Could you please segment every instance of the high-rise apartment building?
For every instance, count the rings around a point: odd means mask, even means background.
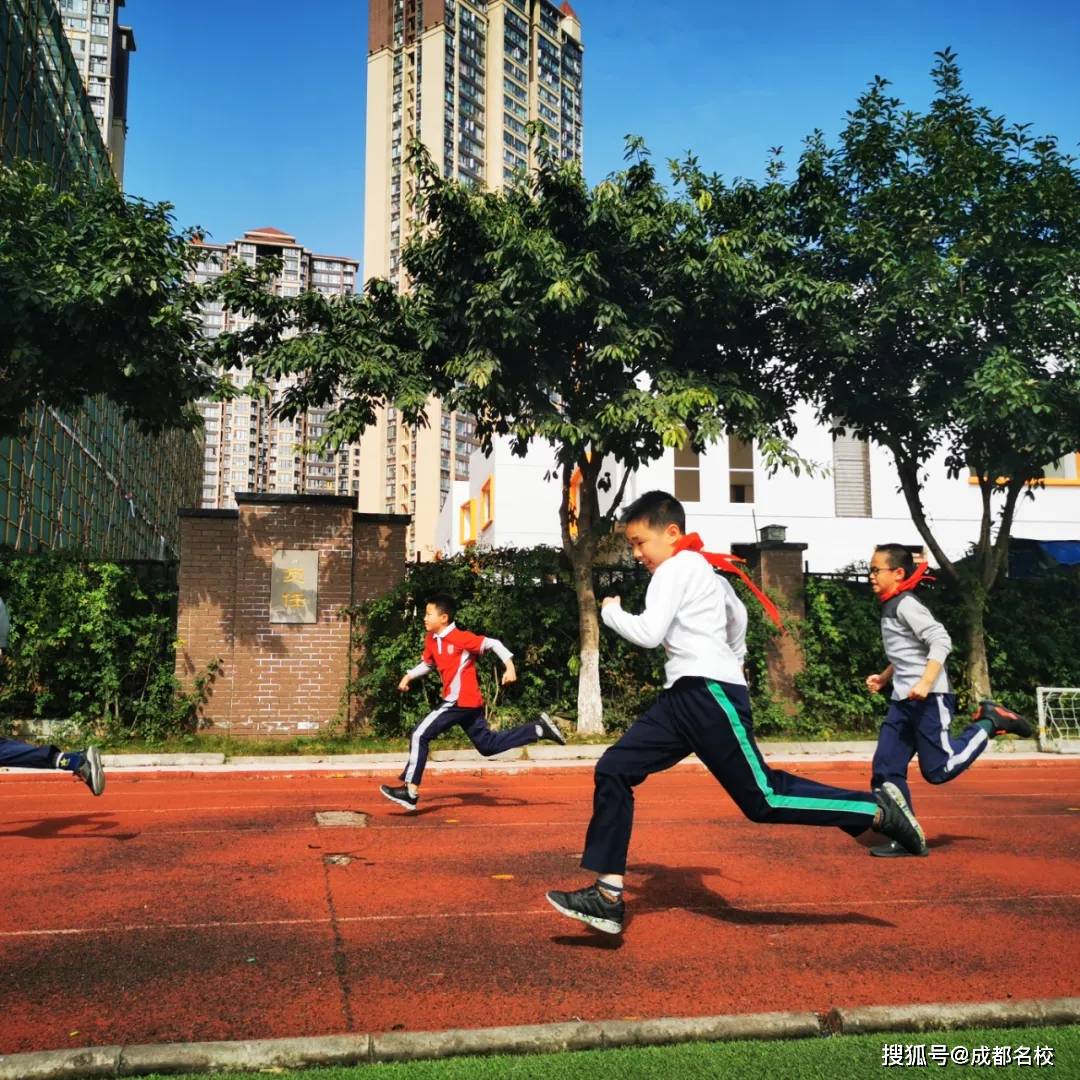
[[[127,110],[129,55],[136,47],[132,28],[118,24],[118,9],[124,6],[126,0],[57,0],[64,29],[94,115],[109,153],[112,170],[119,184],[123,184],[125,142],[127,130]]]
[[[201,401],[200,405],[205,424],[204,468],[200,502],[202,508],[233,508],[235,492],[306,493],[357,495],[360,488],[357,446],[344,447],[337,453],[317,454],[309,447],[323,432],[328,409],[312,409],[289,421],[274,415],[274,408],[295,379],[282,379],[274,384],[270,399],[244,395],[228,402]],[[329,296],[354,294],[359,264],[355,259],[311,253],[289,235],[272,227],[247,231],[242,238],[226,245],[199,243],[203,254],[195,279],[205,283],[232,266],[245,263],[253,267],[262,257],[277,256],[283,263],[273,285],[276,293],[290,297],[311,289]],[[249,327],[252,320],[224,311],[219,303],[203,306],[203,333],[209,337]],[[232,375],[238,387],[250,383],[250,370],[241,370]]]
[[[444,176],[489,189],[499,189],[519,171],[535,167],[537,150],[525,130],[530,120],[543,123],[542,142],[557,158],[582,160],[582,43],[580,22],[570,3],[531,0],[370,0],[366,154],[364,278],[385,277],[402,287],[400,252],[410,230],[411,180],[403,160],[410,140],[421,139]],[[438,513],[455,479],[468,479],[468,458],[476,444],[471,417],[447,414],[435,399],[428,408],[428,426],[416,429],[403,426],[390,408],[362,438],[360,510],[412,514],[409,553],[421,558],[435,557]]]
[[[178,509],[195,504],[201,471],[201,434],[173,429],[156,436],[143,433],[136,423],[125,420],[118,405],[100,394],[68,413],[40,404],[23,415],[19,435],[0,438],[0,544],[17,550],[72,549],[120,559],[160,559],[176,557],[179,541]],[[0,0],[0,165],[23,159],[48,166],[60,187],[79,176],[98,183],[110,176],[110,159],[80,68],[54,0]]]

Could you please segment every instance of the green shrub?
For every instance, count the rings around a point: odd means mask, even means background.
[[[390,593],[353,610],[359,671],[353,687],[364,722],[380,735],[400,735],[411,729],[439,700],[440,683],[433,673],[402,695],[396,688],[403,673],[419,661],[423,642],[422,612],[425,598],[435,592],[447,591],[458,599],[457,623],[467,629],[501,639],[514,653],[519,682],[507,687],[498,686],[502,666],[487,657],[476,666],[491,719],[506,727],[530,718],[542,709],[571,720],[576,714],[578,659],[578,614],[569,565],[558,548],[473,550],[449,559],[411,566],[406,580]],[[620,732],[644,710],[664,686],[662,650],[643,650],[601,628],[600,677],[607,731]],[[764,648],[771,629],[764,624],[758,605],[751,598],[748,666],[762,677],[755,680],[755,708],[761,707],[766,729],[784,715],[772,704],[764,678]],[[635,566],[597,567],[595,578],[597,597],[619,594],[628,610],[641,610],[648,581],[648,573]]]
[[[137,737],[152,741],[195,728],[200,692],[184,695],[174,675],[177,590],[170,586],[144,586],[133,567],[66,553],[0,556],[0,595],[4,596],[12,620],[9,648],[0,662],[0,717],[62,720],[101,740]]]
[[[799,631],[807,669],[795,679],[802,698],[803,729],[823,737],[839,730],[875,734],[886,707],[883,696],[870,694],[863,685],[866,675],[882,670],[886,663],[881,642],[879,608],[866,582],[809,577],[806,584],[807,617]],[[1040,685],[1080,686],[1080,658],[1075,647],[1075,628],[1080,625],[1080,575],[1062,572],[1039,578],[1003,581],[991,595],[984,627],[994,699],[1029,716],[1035,716],[1035,688]],[[917,594],[949,631],[954,644],[947,667],[958,698],[958,726],[977,703],[970,700],[966,688],[967,645],[963,602],[957,590],[940,582],[920,587]]]

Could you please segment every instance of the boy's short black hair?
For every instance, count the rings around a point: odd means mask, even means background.
[[[645,493],[628,506],[621,514],[622,523],[643,522],[651,528],[661,529],[670,524],[676,525],[681,532],[685,532],[685,511],[680,501],[667,492],[657,490]]]
[[[455,619],[457,602],[453,597],[446,593],[435,593],[427,598],[426,604],[435,606],[438,611],[446,615],[451,622]]]
[[[875,553],[881,553],[887,556],[890,569],[903,569],[906,577],[911,577],[915,571],[915,563],[913,555],[905,546],[897,543],[888,543],[875,545]]]

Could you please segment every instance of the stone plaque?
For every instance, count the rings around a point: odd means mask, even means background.
[[[293,550],[282,549],[273,551],[270,608],[270,623],[315,623],[317,619],[317,597],[319,552],[312,550]]]

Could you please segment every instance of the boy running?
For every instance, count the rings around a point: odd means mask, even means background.
[[[869,569],[871,588],[881,604],[881,635],[888,664],[882,672],[866,677],[866,687],[875,694],[892,682],[892,692],[888,712],[882,724],[872,766],[872,788],[890,783],[902,792],[910,807],[911,795],[907,780],[908,764],[917,753],[922,776],[931,784],[943,784],[962,774],[986,748],[991,737],[1007,732],[1029,738],[1033,733],[1032,724],[990,700],[982,701],[972,723],[956,738],[949,733],[955,711],[955,700],[944,665],[953,645],[947,631],[911,592],[927,572],[926,562],[916,568],[912,554],[901,544],[883,544],[875,546]],[[879,857],[903,857],[913,853],[893,841],[870,849],[870,854]],[[917,855],[929,855],[925,843]]]
[[[427,715],[411,733],[409,762],[400,777],[404,783],[396,787],[381,784],[380,791],[386,798],[413,812],[417,809],[421,781],[431,740],[455,725],[461,726],[477,750],[486,757],[545,739],[565,746],[566,740],[546,713],[541,713],[538,721],[503,732],[492,731],[487,724],[483,699],[476,676],[475,658],[491,650],[506,665],[501,684],[506,685],[517,680],[511,653],[498,639],[482,636],[457,628],[454,619],[457,603],[447,594],[437,594],[426,603],[424,618],[426,634],[421,663],[407,672],[401,679],[398,689],[405,693],[412,681],[436,669],[442,678],[443,699],[439,707]]]
[[[642,615],[624,613],[618,598],[604,598],[601,616],[606,625],[631,642],[647,648],[665,646],[665,688],[657,700],[600,759],[595,770],[594,804],[581,865],[599,875],[595,883],[572,892],[551,891],[546,897],[560,913],[608,933],[621,933],[626,912],[622,895],[633,813],[633,789],[650,774],[668,769],[694,752],[751,821],[839,827],[856,836],[872,826],[913,852],[922,849],[922,833],[901,792],[889,782],[871,794],[834,788],[768,767],[753,738],[750,703],[742,667],[745,650],[746,610],[729,582],[715,573],[696,534],[686,536],[683,505],[668,493],[648,492],[622,513],[632,554],[652,575]]]

